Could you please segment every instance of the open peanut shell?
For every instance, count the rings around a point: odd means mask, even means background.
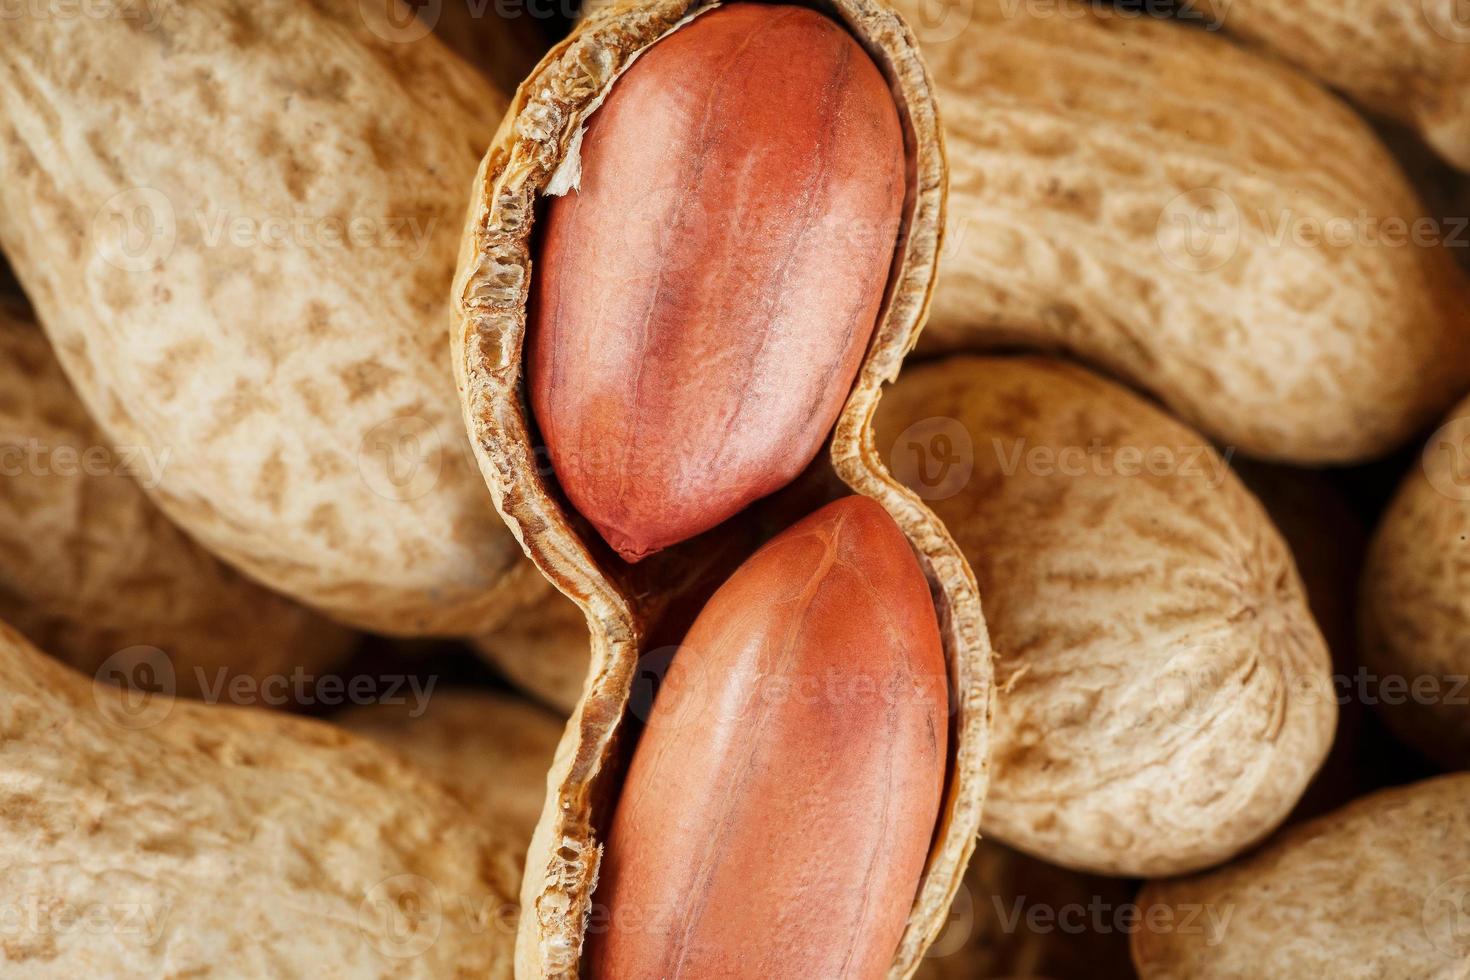
[[[477,173],[454,289],[453,359],[467,425],[477,459],[501,515],[545,576],[580,606],[590,628],[591,666],[549,775],[547,801],[528,853],[517,954],[518,977],[577,977],[606,828],[616,801],[636,721],[631,696],[644,656],[676,643],[709,594],[761,543],[830,499],[854,491],[879,502],[904,530],[931,585],[949,669],[952,712],[946,791],[927,864],[889,976],[910,976],[941,926],[975,844],[987,782],[992,695],[991,653],[974,576],[948,532],[918,498],[889,476],[874,445],[870,424],[884,385],[895,378],[924,321],[933,285],[945,209],[946,163],[930,80],[911,30],[891,9],[873,0],[837,0],[818,8],[853,34],[888,80],[905,134],[908,190],[883,305],[864,360],[827,444],[827,451],[796,482],[712,530],[631,566],[619,559],[565,497],[538,452],[539,438],[527,404],[523,363],[538,203],[556,176],[575,168],[581,129],[621,72],[645,49],[711,7],[679,0],[613,6],[583,21],[524,81]]]

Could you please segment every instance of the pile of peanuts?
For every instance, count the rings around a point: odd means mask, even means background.
[[[827,0],[805,3],[620,0],[577,6],[464,0],[30,0],[0,22],[0,810],[0,974],[7,977],[984,978],[1465,977],[1470,961],[1470,20],[1459,0]]]

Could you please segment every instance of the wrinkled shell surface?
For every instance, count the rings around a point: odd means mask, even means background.
[[[169,454],[169,466],[152,497],[176,523],[250,576],[351,623],[388,632],[475,632],[491,628],[509,593],[541,586],[496,517],[467,452],[443,349],[445,307],[465,189],[504,100],[431,37],[403,44],[366,3],[207,0],[160,6],[156,23],[123,17],[51,16],[29,10],[7,21],[0,51],[0,240],[87,408],[115,442]]]
[[[443,784],[471,811],[479,814],[512,832],[519,847],[511,850],[520,860],[541,813],[546,793],[546,775],[564,728],[564,720],[551,712],[511,696],[496,693],[435,690],[424,707],[407,700],[401,705],[381,703],[356,708],[333,719],[337,724],[395,749]]]
[[[314,674],[340,660],[351,649],[351,633],[241,577],[183,534],[149,501],[127,468],[134,465],[148,479],[149,465],[142,457],[115,451],[92,422],[64,376],[46,338],[21,309],[0,299],[0,542],[0,617],[22,631],[31,641],[90,675],[116,653],[137,645],[154,646],[169,655],[177,692],[193,694],[218,682],[219,676],[264,678],[300,667]]]
[[[1225,30],[1292,62],[1344,92],[1368,108],[1416,127],[1447,160],[1470,172],[1470,24],[1456,0],[1297,0],[1291,4],[1264,0],[1204,0],[1198,7],[1201,17],[1221,23]]]
[[[1380,684],[1376,706],[1401,737],[1449,768],[1465,768],[1470,757],[1470,403],[1469,399],[1455,408],[1413,463],[1374,536],[1361,584],[1362,659]]]
[[[1127,390],[1078,367],[1052,360],[957,357],[907,370],[882,404],[875,439],[895,472],[926,497],[969,557],[986,600],[987,620],[999,658],[993,782],[983,821],[986,833],[1053,863],[1109,874],[1160,875],[1198,869],[1228,858],[1268,834],[1288,813],[1329,750],[1337,711],[1329,687],[1329,659],[1287,548],[1261,508],[1204,439]]]
[[[1149,885],[1140,898],[1140,904],[1174,910],[1175,928],[1138,931],[1132,938],[1134,962],[1144,980],[1203,980],[1270,976],[1343,978],[1347,980],[1459,980],[1470,970],[1470,946],[1464,930],[1465,903],[1470,899],[1470,774],[1459,773],[1375,793],[1333,813],[1286,832],[1253,857],[1200,876]]]
[[[1470,385],[1465,282],[1445,250],[1386,244],[1391,219],[1418,219],[1423,208],[1371,131],[1346,105],[1291,68],[1241,49],[1218,35],[1144,17],[1121,17],[1067,3],[1034,4],[987,0],[945,8],[904,0],[936,80],[953,165],[946,252],[924,343],[929,350],[1017,345],[1067,350],[1151,391],[1204,433],[1247,454],[1298,462],[1348,461],[1381,454],[1408,439]],[[1356,230],[1360,213],[1378,240]],[[1313,229],[1336,236],[1314,244]]]
[[[535,199],[565,158],[583,120],[629,58],[655,41],[692,11],[684,0],[667,0],[601,11],[578,26],[522,86],[481,166],[462,247],[452,341],[465,418],[485,480],[503,517],[544,573],[584,611],[592,633],[588,682],[551,769],[547,805],[528,854],[517,965],[522,977],[575,977],[599,859],[598,821],[605,821],[618,776],[616,739],[647,632],[642,608],[677,583],[659,581],[626,593],[597,562],[584,538],[541,476],[522,397],[521,356],[531,267],[529,239]],[[841,0],[830,13],[846,23],[890,79],[905,127],[913,174],[895,272],[871,347],[832,437],[830,455],[837,474],[852,488],[879,501],[904,529],[934,590],[956,709],[950,779],[930,861],[890,975],[911,976],[924,949],[939,931],[974,843],[986,782],[991,698],[989,648],[973,576],[944,528],[920,502],[889,477],[872,446],[868,426],[881,386],[896,376],[903,356],[914,343],[927,306],[943,219],[944,161],[929,85],[912,33],[891,11],[870,0]]]
[[[512,842],[476,820],[456,799],[382,747],[326,725],[271,713],[138,698],[89,681],[36,651],[11,629],[0,625],[0,805],[6,829],[0,886],[30,922],[0,944],[0,973],[16,978],[191,976],[506,978],[511,977],[516,861]]]

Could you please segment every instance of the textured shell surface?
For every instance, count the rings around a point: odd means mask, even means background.
[[[1286,545],[1259,504],[1205,439],[1116,383],[1055,359],[958,357],[910,368],[884,399],[874,434],[893,471],[929,501],[969,557],[986,600],[987,620],[998,656],[993,781],[983,820],[987,834],[1053,863],[1113,875],[1177,874],[1220,862],[1263,838],[1286,817],[1330,748],[1336,716],[1327,652]]]
[[[1204,980],[1266,976],[1329,976],[1355,980],[1458,980],[1470,972],[1470,946],[1464,928],[1466,902],[1470,900],[1470,773],[1458,773],[1381,791],[1284,833],[1249,858],[1198,876],[1149,884],[1138,900],[1144,914],[1179,923],[1187,913],[1200,925],[1192,929],[1138,930],[1132,937],[1133,962],[1144,980]]]
[[[1470,399],[1455,408],[1417,456],[1375,532],[1360,587],[1361,654],[1365,664],[1375,675],[1401,683],[1408,696],[1379,699],[1377,706],[1394,730],[1412,745],[1449,768],[1464,769],[1470,756],[1470,631]]]
[[[510,695],[476,691],[434,691],[422,705],[406,698],[401,704],[378,703],[355,708],[332,719],[347,729],[387,745],[418,765],[458,797],[466,808],[505,828],[511,835],[517,860],[521,859],[540,815],[546,793],[546,777],[564,728],[564,719],[547,710]]]
[[[1293,63],[1340,90],[1369,109],[1414,126],[1445,159],[1470,172],[1470,23],[1455,0],[1422,0],[1410,4],[1389,0],[1303,0],[1283,4],[1268,0],[1205,0],[1197,7],[1200,18]]]
[[[477,819],[455,797],[382,746],[319,722],[253,710],[205,706],[163,697],[142,698],[89,680],[38,652],[10,628],[0,624],[0,806],[7,823],[0,881],[11,902],[26,902],[44,917],[40,927],[11,935],[0,949],[0,973],[16,978],[197,976],[510,978],[514,931],[501,923],[513,908],[517,868],[514,838]]]
[[[300,667],[314,673],[335,664],[350,651],[352,633],[240,576],[182,533],[148,499],[136,481],[153,479],[163,461],[112,446],[95,426],[63,374],[47,339],[19,306],[0,300],[0,451],[7,465],[0,483],[0,615],[36,644],[88,674],[94,674],[114,656],[140,646],[159,649],[172,667],[172,686],[180,693],[196,694],[229,677],[246,676],[259,680]]]
[[[0,240],[89,412],[116,443],[144,448],[169,461],[151,496],[179,526],[255,579],[350,623],[390,633],[469,632],[492,628],[512,593],[543,588],[494,512],[465,443],[442,339],[459,222],[476,159],[504,105],[504,98],[430,36],[409,40],[370,3],[207,0],[157,8],[156,17],[61,17],[30,9],[7,21],[0,53]]]
[[[1019,346],[1068,351],[1153,393],[1193,426],[1246,454],[1299,463],[1353,461],[1385,453],[1411,438],[1470,384],[1470,320],[1465,279],[1431,230],[1426,243],[1413,226],[1424,208],[1370,128],[1343,102],[1297,71],[1204,30],[1074,3],[1032,4],[976,0],[951,7],[904,2],[933,71],[953,163],[946,247],[924,346],[928,351]]]
[[[521,86],[481,166],[461,248],[452,339],[466,427],[499,512],[544,574],[577,604],[590,629],[590,666],[548,780],[546,807],[528,853],[516,967],[522,977],[576,977],[599,867],[601,838],[622,775],[620,737],[639,663],[667,623],[681,587],[734,554],[736,564],[757,544],[824,502],[798,506],[807,476],[721,529],[627,567],[608,555],[584,520],[567,510],[543,470],[524,401],[522,362],[527,298],[532,288],[531,233],[538,196],[574,177],[582,126],[620,72],[642,51],[701,11],[684,0],[609,7],[582,21]],[[974,842],[986,786],[991,700],[989,645],[973,576],[945,529],[920,500],[891,478],[870,443],[869,424],[880,391],[912,346],[927,309],[943,223],[945,164],[930,84],[913,35],[892,10],[872,0],[844,0],[822,8],[855,36],[889,81],[904,131],[910,178],[895,259],[875,333],[834,431],[813,484],[826,480],[877,500],[901,526],[918,558],[934,595],[954,702],[947,791],[923,878],[889,976],[911,976],[927,946],[941,929]]]

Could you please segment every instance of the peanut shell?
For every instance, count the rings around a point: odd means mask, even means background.
[[[880,408],[875,435],[893,470],[929,501],[970,560],[987,601],[987,619],[998,655],[994,777],[983,820],[986,834],[1052,863],[1098,873],[1140,876],[1181,873],[1218,863],[1265,837],[1287,816],[1329,750],[1336,720],[1328,654],[1287,547],[1263,510],[1206,440],[1121,386],[1073,365],[1048,359],[956,357],[908,369]]]
[[[1144,980],[1204,980],[1268,976],[1343,978],[1347,980],[1453,980],[1464,976],[1470,964],[1470,945],[1463,929],[1465,904],[1470,897],[1470,773],[1459,773],[1374,793],[1342,809],[1285,832],[1252,857],[1195,877],[1149,884],[1139,899],[1144,912],[1171,927],[1138,930],[1132,937],[1133,961]]]
[[[595,531],[563,506],[539,464],[526,413],[522,351],[532,270],[530,241],[536,201],[573,150],[583,122],[629,59],[700,9],[680,0],[611,7],[588,18],[551,51],[517,93],[476,179],[456,284],[452,344],[467,426],[483,473],[503,518],[547,577],[580,606],[591,629],[591,668],[550,775],[548,801],[528,855],[517,965],[521,977],[576,977],[605,826],[620,778],[619,737],[641,656],[651,653],[671,617],[680,587],[702,578],[718,579],[758,542],[811,510],[803,480],[729,526],[627,568],[598,547]],[[890,478],[873,449],[868,425],[883,383],[894,377],[922,322],[932,284],[943,218],[945,167],[929,82],[911,32],[894,13],[872,0],[843,0],[823,10],[850,29],[889,79],[905,131],[910,181],[895,264],[875,334],[830,441],[831,468],[851,488],[878,501],[903,528],[933,589],[956,708],[947,791],[924,879],[889,976],[909,976],[943,920],[973,846],[985,790],[991,696],[988,639],[971,573],[945,530],[920,501]],[[812,478],[815,487],[831,476],[824,461]]]
[[[504,104],[503,98],[430,36],[408,42],[374,4],[208,1],[160,7],[150,27],[125,17],[64,17],[31,10],[7,21],[0,53],[0,241],[85,405],[113,441],[171,455],[153,499],[194,538],[255,579],[347,622],[393,634],[489,630],[522,593],[544,588],[495,516],[466,450],[443,348],[445,305],[465,187]]]
[[[546,790],[545,778],[564,728],[563,718],[508,694],[474,691],[436,691],[430,695],[421,715],[414,714],[421,707],[406,699],[402,704],[375,703],[354,708],[333,719],[344,728],[389,746],[420,766],[425,773],[439,781],[469,809],[510,832],[519,848],[512,850],[520,862],[541,813]]]
[[[1470,24],[1456,0],[1419,0],[1409,3],[1386,0],[1303,0],[1290,4],[1263,0],[1205,0],[1199,6],[1199,15],[1215,21],[1229,33],[1301,67],[1375,112],[1413,126],[1447,160],[1470,172]]]
[[[1301,463],[1346,462],[1383,454],[1408,440],[1470,385],[1470,290],[1445,248],[1414,245],[1412,224],[1425,210],[1369,127],[1338,99],[1295,70],[1201,30],[1061,0],[1043,5],[985,0],[942,9],[904,0],[935,77],[953,160],[949,244],[923,347],[931,351],[1019,346],[1067,351],[1154,393],[1184,420],[1242,453]]]
[[[539,607],[535,615],[517,616],[494,633],[476,639],[473,645],[483,658],[498,669],[515,686],[564,716],[573,713],[580,698],[588,668],[589,640],[586,620],[577,604],[558,594]]]
[[[168,656],[174,690],[195,696],[226,678],[246,676],[260,680],[301,668],[314,675],[344,659],[355,640],[348,631],[240,576],[178,530],[148,499],[128,469],[149,480],[169,461],[114,448],[95,427],[63,374],[48,341],[19,305],[0,298],[0,459],[5,465],[0,484],[0,615],[37,644],[87,674],[94,674],[115,655],[135,646],[157,647]]]
[[[0,764],[4,771],[5,857],[0,862],[0,885],[11,902],[35,911],[39,925],[13,932],[0,947],[0,970],[15,978],[192,976],[510,978],[516,870],[513,837],[479,819],[443,788],[379,745],[319,722],[262,711],[212,707],[93,683],[34,649],[8,626],[0,625]]]
[[[1470,402],[1469,398],[1454,409],[1416,457],[1375,532],[1362,578],[1360,612],[1362,660],[1377,683],[1375,706],[1400,737],[1448,769],[1464,769],[1470,761]]]

